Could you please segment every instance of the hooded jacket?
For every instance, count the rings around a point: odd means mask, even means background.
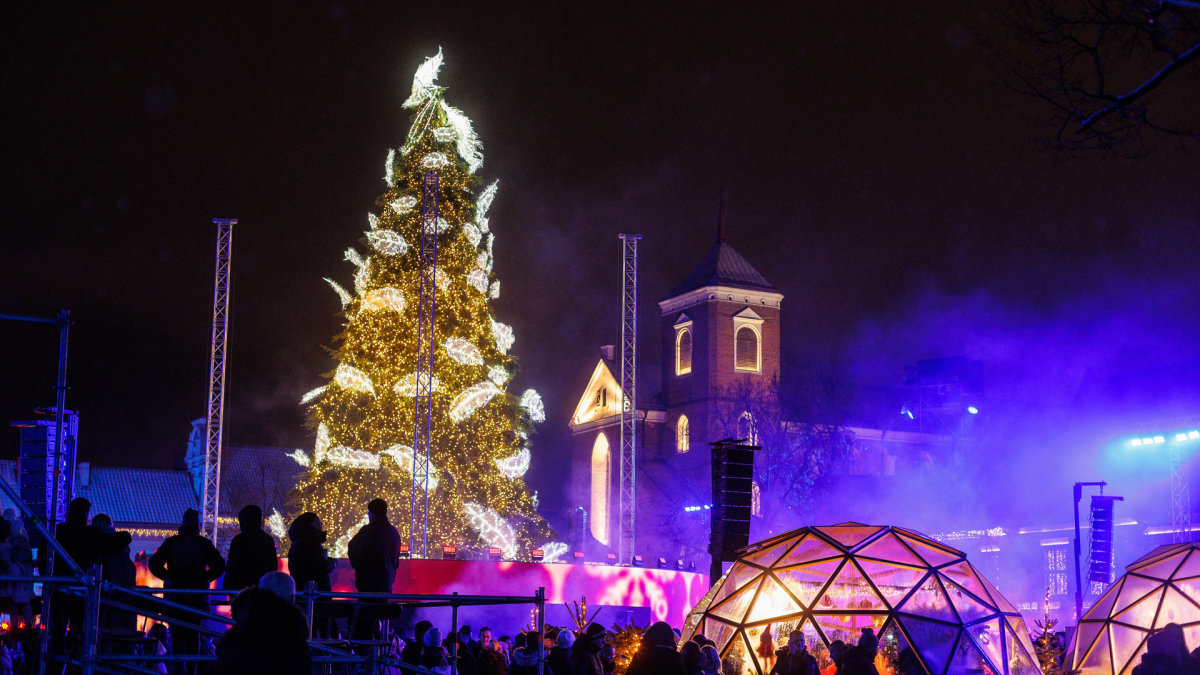
[[[668,624],[660,621],[650,626],[642,638],[641,646],[631,660],[627,675],[684,675],[683,658],[675,648],[676,639],[674,633]]]

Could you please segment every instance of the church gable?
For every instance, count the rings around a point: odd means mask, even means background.
[[[577,405],[570,424],[572,428],[621,414],[621,386],[604,359],[600,359],[597,364],[589,381]]]

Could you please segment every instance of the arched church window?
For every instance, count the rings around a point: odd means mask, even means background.
[[[590,511],[591,515],[590,530],[593,537],[603,545],[609,545],[609,504],[611,481],[611,455],[608,441],[604,433],[599,433],[594,443],[591,460],[591,482]]]
[[[735,368],[740,371],[759,372],[761,359],[759,335],[752,325],[743,325],[736,330],[735,339]]]
[[[686,415],[680,415],[677,421],[676,428],[676,449],[679,454],[686,453],[690,450],[690,436],[689,421]]]
[[[736,426],[737,438],[743,440],[752,445],[758,445],[756,422],[753,415],[749,411],[744,411],[739,418]]]
[[[692,369],[692,336],[689,328],[683,328],[677,332],[676,347],[676,375],[682,375],[690,373]]]

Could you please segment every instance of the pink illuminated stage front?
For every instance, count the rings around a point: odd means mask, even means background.
[[[556,621],[556,609],[586,597],[589,608],[604,607],[640,610],[632,614],[642,620],[665,621],[676,627],[682,626],[688,612],[710,588],[705,574],[672,570],[581,564],[437,560],[401,560],[393,590],[397,593],[532,596],[540,586],[545,588],[548,607],[546,620],[562,625],[566,622],[561,618]],[[353,571],[345,560],[339,560],[332,583],[336,591],[354,591]],[[611,612],[596,619],[607,625],[614,620]]]

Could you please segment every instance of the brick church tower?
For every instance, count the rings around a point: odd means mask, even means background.
[[[662,331],[661,363],[638,363],[637,552],[649,560],[660,556],[699,559],[707,543],[708,512],[701,507],[710,501],[711,468],[709,443],[733,435],[720,417],[721,399],[738,383],[769,385],[780,376],[780,342],[779,323],[782,294],[727,243],[722,229],[716,241],[685,279],[659,302]],[[618,355],[611,346],[603,348],[570,422],[572,436],[570,484],[572,548],[588,550],[590,556],[615,549],[618,526],[619,490],[619,421],[622,396],[618,378]]]

